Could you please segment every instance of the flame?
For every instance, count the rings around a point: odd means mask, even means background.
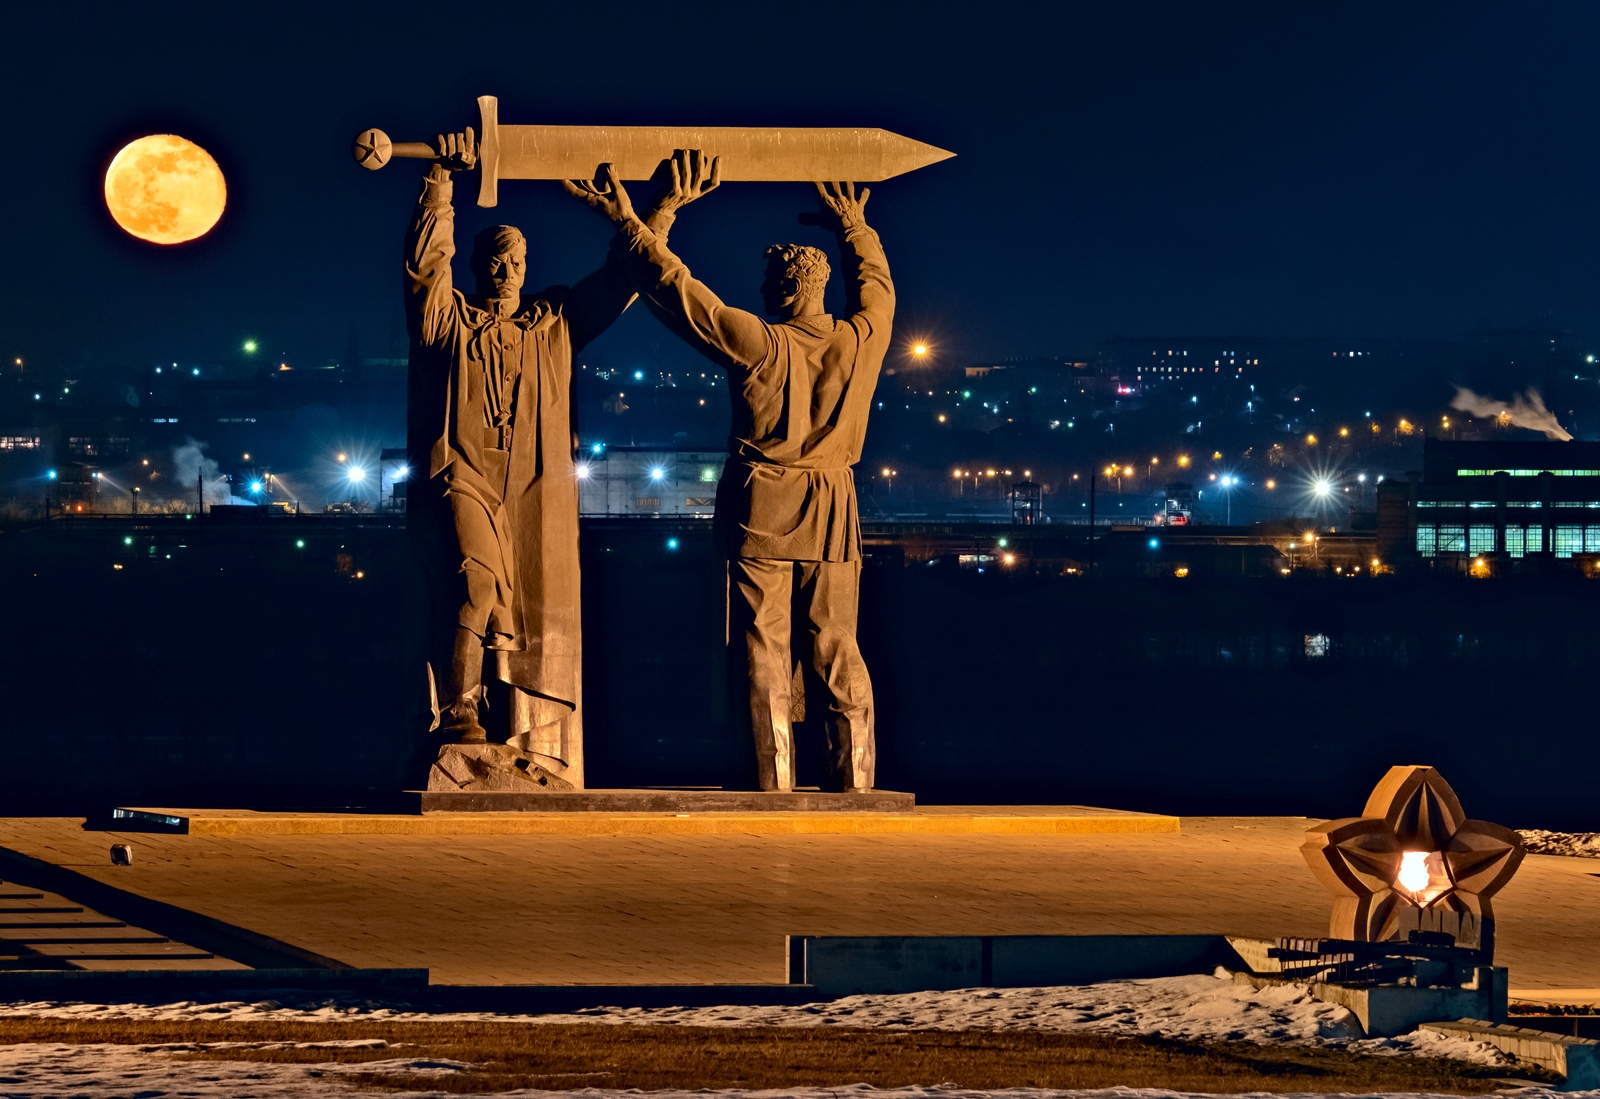
[[[1430,876],[1426,862],[1428,852],[1408,851],[1403,853],[1401,866],[1397,879],[1398,883],[1412,893],[1421,893],[1428,887]]]

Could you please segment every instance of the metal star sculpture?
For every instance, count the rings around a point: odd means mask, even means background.
[[[1396,765],[1375,787],[1360,818],[1337,819],[1310,829],[1300,850],[1314,873],[1335,895],[1329,933],[1332,938],[1360,941],[1407,940],[1413,931],[1451,934],[1458,946],[1477,950],[1492,959],[1493,942],[1492,896],[1508,883],[1525,855],[1516,832],[1495,824],[1466,819],[1453,790],[1433,767]]]

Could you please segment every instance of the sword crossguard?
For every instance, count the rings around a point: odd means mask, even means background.
[[[382,169],[394,157],[429,160],[438,160],[438,151],[426,142],[393,142],[385,132],[376,128],[370,128],[357,135],[352,150],[356,164],[370,170]],[[480,174],[479,206],[490,207],[497,205],[499,150],[497,111],[497,97],[483,96],[478,99],[482,127],[478,144],[478,167]]]

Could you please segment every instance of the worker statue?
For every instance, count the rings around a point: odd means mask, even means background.
[[[440,136],[407,239],[404,284],[410,342],[408,445],[414,476],[408,495],[409,522],[428,581],[431,607],[429,673],[433,725],[444,742],[429,775],[428,790],[561,790],[583,787],[578,500],[572,396],[572,357],[621,315],[635,295],[622,267],[623,250],[615,248],[601,268],[571,287],[555,287],[524,298],[526,239],[514,226],[496,225],[476,235],[470,260],[477,293],[468,296],[454,287],[451,264],[455,253],[452,175],[478,162],[473,131]],[[509,684],[509,714],[500,717],[506,743],[489,743],[481,719],[486,677]]]
[[[792,605],[804,607],[802,650],[828,705],[826,724],[831,788],[863,793],[874,786],[875,754],[872,688],[855,636],[862,552],[852,465],[859,462],[873,393],[889,343],[895,300],[882,243],[863,217],[869,192],[848,183],[817,185],[822,210],[801,220],[833,229],[849,269],[846,281],[847,317],[835,318],[823,310],[830,268],[824,251],[794,243],[769,247],[761,292],[771,323],[728,305],[694,277],[666,243],[677,210],[719,184],[719,161],[681,150],[671,160],[669,182],[644,220],[637,217],[618,178],[603,165],[604,183],[568,182],[567,189],[612,220],[622,231],[613,243],[637,289],[665,325],[727,372],[732,408],[730,451],[718,489],[715,519],[727,571],[728,636],[737,698],[735,708],[754,736],[760,789],[786,791],[794,787]]]

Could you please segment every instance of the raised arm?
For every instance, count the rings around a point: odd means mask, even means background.
[[[870,196],[870,189],[863,188],[858,197],[854,183],[816,184],[822,209],[815,217],[802,217],[803,221],[832,228],[839,236],[841,256],[854,259],[854,277],[846,276],[847,311],[858,324],[864,324],[869,333],[887,336],[893,320],[895,296],[886,257],[877,233],[865,222],[864,207]]]
[[[636,219],[619,237],[628,274],[648,300],[654,313],[684,340],[717,358],[748,366],[758,364],[768,355],[773,339],[768,325],[753,314],[725,304],[715,292],[692,276],[686,265],[668,248],[665,241]]]
[[[670,161],[671,181],[643,221],[635,214],[630,200],[610,165],[602,165],[599,175],[605,182],[570,181],[566,189],[616,224],[620,230],[613,253],[633,286],[646,296],[655,312],[672,330],[713,357],[750,365],[763,360],[773,339],[766,324],[752,314],[725,305],[717,295],[693,277],[683,263],[667,246],[665,235],[677,209],[713,190],[719,183],[719,164],[695,152],[679,151]]]
[[[438,136],[439,158],[428,171],[412,224],[407,235],[404,272],[407,320],[414,339],[431,346],[443,338],[453,307],[452,260],[455,253],[452,171],[469,169],[476,163],[476,149],[470,128],[459,134]]]

